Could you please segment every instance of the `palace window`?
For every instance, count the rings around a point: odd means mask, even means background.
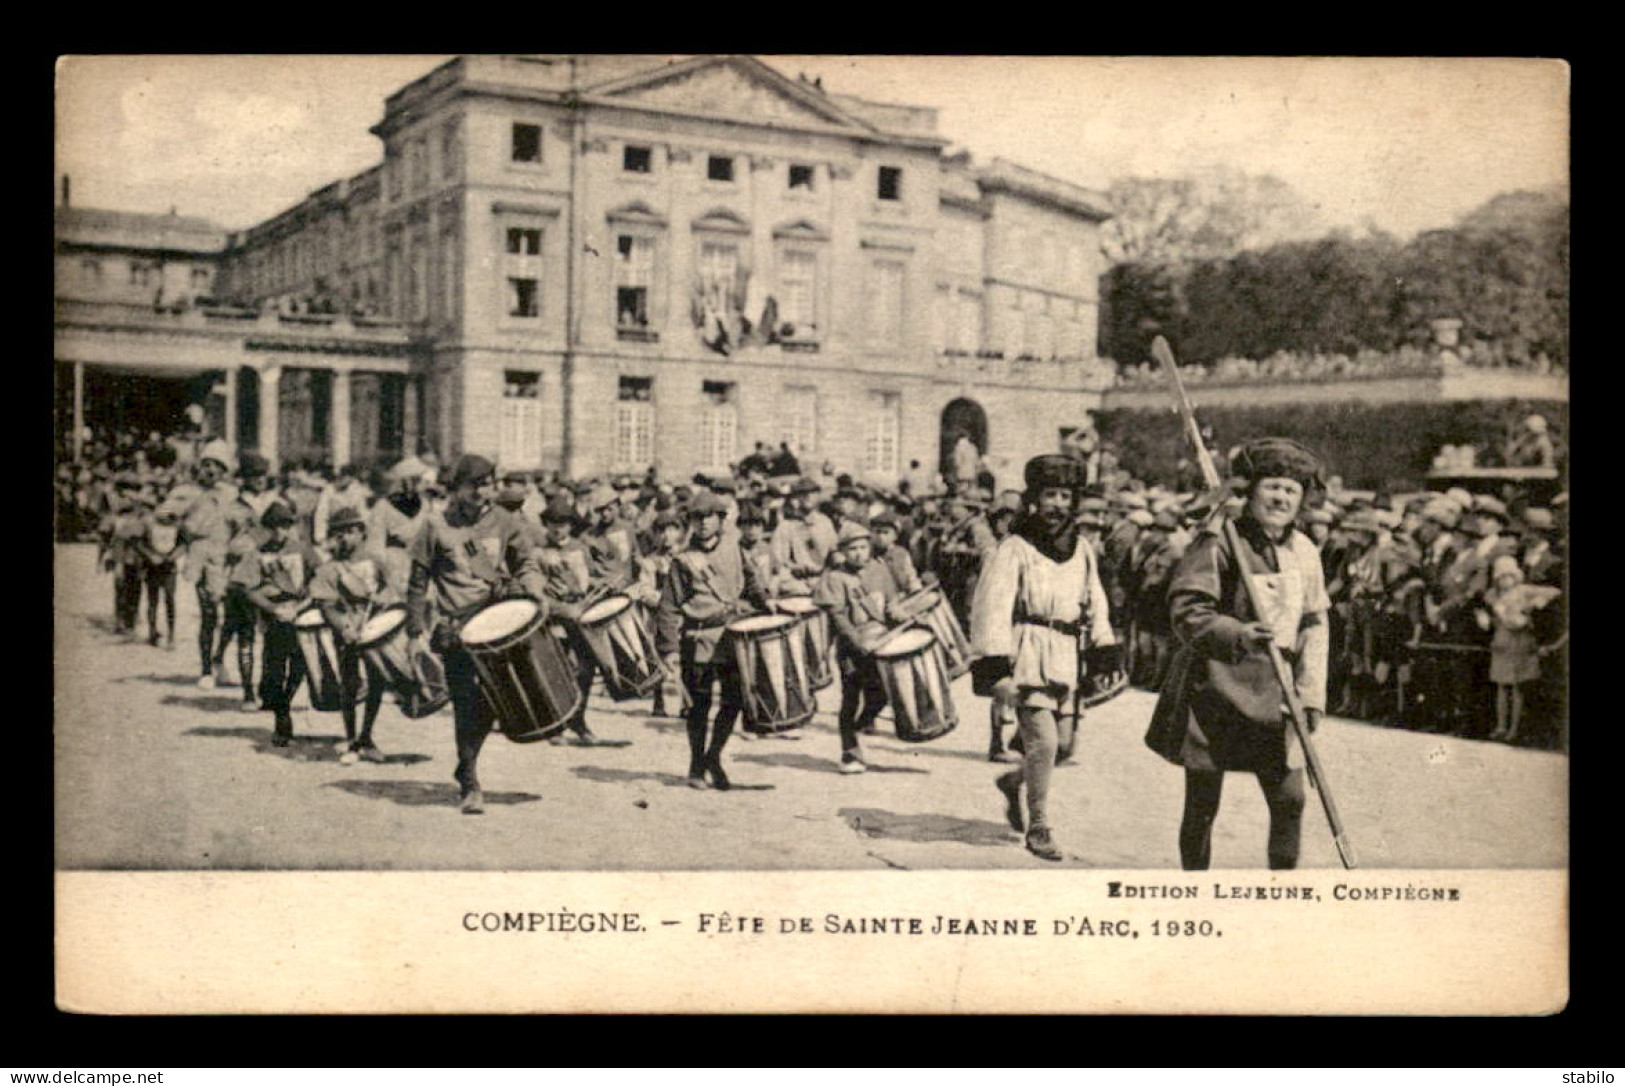
[[[540,316],[539,281],[533,278],[509,277],[507,281],[509,293],[508,316],[518,318],[535,318]]]
[[[737,436],[736,386],[731,382],[704,381],[702,385],[701,445],[699,459],[703,467],[714,469],[726,468],[735,461]]]
[[[736,290],[740,258],[739,245],[730,241],[706,241],[701,244],[699,262],[699,275],[706,300],[723,312],[728,310],[732,293]]]
[[[877,472],[897,472],[899,464],[901,417],[901,395],[894,392],[872,392],[869,397],[871,415],[865,449],[865,470]]]
[[[901,200],[902,171],[899,167],[879,166],[878,171],[877,196],[879,200],[896,201]]]
[[[508,228],[506,232],[506,244],[507,252],[514,255],[537,256],[540,252],[541,233],[540,229],[524,228]]]
[[[708,159],[707,168],[707,176],[709,180],[723,182],[732,182],[734,178],[734,158],[727,156],[710,155]]]
[[[535,468],[541,464],[541,373],[509,370],[504,372],[504,386],[502,407],[499,458],[504,466]]]
[[[781,438],[798,457],[815,455],[818,443],[818,394],[815,386],[792,386],[783,389]]]
[[[651,148],[647,146],[627,145],[623,148],[623,171],[627,172],[649,174],[652,169],[652,155]]]
[[[511,161],[518,163],[539,164],[542,160],[542,131],[539,125],[515,122],[511,130]]]
[[[960,291],[955,296],[955,312],[953,344],[956,349],[969,353],[979,350],[981,345],[981,300],[977,296]]]
[[[815,168],[811,165],[791,163],[789,167],[788,178],[788,188],[793,191],[797,190],[812,191],[815,186]]]
[[[539,227],[526,225],[509,225],[503,231],[506,253],[504,260],[505,313],[511,318],[530,320],[541,316],[541,300],[540,289],[543,275],[542,256],[542,231]]]
[[[902,334],[905,267],[900,261],[876,261],[871,266],[869,298],[869,330],[875,341],[893,346],[900,342]]]
[[[619,381],[616,415],[614,454],[616,470],[629,470],[645,468],[654,461],[654,411],[652,401],[652,378],[621,376]]]
[[[794,326],[794,334],[798,337],[808,337],[815,334],[818,326],[817,297],[817,278],[818,266],[816,253],[798,248],[781,252],[780,271],[779,319],[782,323]]]
[[[616,322],[619,329],[646,329],[650,323],[650,302],[655,268],[654,241],[652,237],[630,234],[619,234],[617,238],[616,277]]]

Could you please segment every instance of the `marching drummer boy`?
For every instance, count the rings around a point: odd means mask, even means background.
[[[341,691],[341,712],[349,745],[339,762],[350,765],[360,760],[381,764],[387,760],[372,740],[372,730],[382,702],[383,684],[375,681],[365,691],[364,717],[359,736],[355,726],[356,704],[362,694],[362,662],[359,644],[366,622],[384,606],[398,601],[389,585],[384,558],[364,549],[368,525],[359,510],[342,506],[328,520],[328,542],[334,557],[318,566],[310,585],[310,599],[319,607],[336,640],[339,652]]]
[[[836,563],[821,575],[813,599],[829,611],[836,636],[837,658],[841,674],[842,697],[839,715],[841,746],[840,772],[850,774],[864,773],[867,768],[859,737],[861,731],[870,727],[886,703],[873,653],[888,631],[888,619],[895,620],[894,607],[898,599],[896,583],[884,563],[872,560],[870,531],[859,520],[846,520],[840,528]]]
[[[231,585],[264,616],[264,651],[261,671],[260,700],[263,708],[275,714],[274,746],[287,747],[294,734],[289,705],[305,671],[297,643],[294,619],[308,601],[307,586],[318,561],[314,552],[293,532],[297,516],[288,504],[278,501],[269,506],[261,517],[262,537],[257,549],[238,561],[231,574]]]

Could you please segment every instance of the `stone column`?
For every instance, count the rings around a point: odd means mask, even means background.
[[[235,368],[229,368],[225,371],[224,384],[225,415],[224,420],[224,438],[227,444],[235,449],[239,442],[237,400],[237,372]]]
[[[267,365],[260,369],[259,413],[260,451],[274,472],[280,470],[279,455],[279,420],[281,367],[277,365]]]
[[[331,444],[331,459],[335,469],[349,463],[351,459],[351,393],[350,372],[346,370],[334,370],[332,378],[332,395],[330,405],[329,433]]]
[[[416,456],[423,435],[422,408],[419,395],[420,376],[416,371],[408,373],[403,384],[402,424],[403,433],[402,438],[403,456]]]
[[[76,461],[82,458],[84,439],[84,367],[82,362],[74,361],[73,366],[73,425],[72,442],[73,454]]]

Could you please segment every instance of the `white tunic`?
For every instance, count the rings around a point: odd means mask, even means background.
[[[1078,656],[1080,647],[1114,645],[1107,604],[1091,545],[1080,537],[1070,560],[1055,563],[1018,534],[1003,540],[987,561],[978,582],[972,606],[971,637],[974,653],[980,657],[1009,656],[1016,687],[1074,687],[1078,678]],[[1024,617],[1082,625],[1084,641],[1056,629],[1018,621]]]

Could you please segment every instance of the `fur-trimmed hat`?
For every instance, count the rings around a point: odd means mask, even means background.
[[[1322,487],[1320,459],[1304,445],[1290,439],[1277,437],[1266,437],[1249,442],[1236,451],[1231,460],[1232,470],[1251,483],[1268,478],[1286,478],[1295,480],[1306,489]]]
[[[1075,458],[1061,454],[1044,454],[1028,460],[1024,470],[1024,481],[1027,489],[1034,492],[1049,488],[1075,489],[1085,484],[1085,467]]]

